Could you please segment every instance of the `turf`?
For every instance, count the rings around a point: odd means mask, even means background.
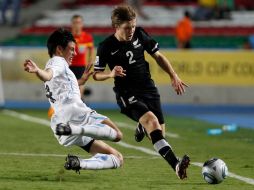
[[[189,176],[187,180],[182,181],[178,179],[172,170],[163,159],[146,154],[137,150],[126,148],[114,143],[108,143],[123,153],[125,157],[125,163],[122,168],[115,170],[91,171],[81,171],[80,176],[72,171],[67,171],[63,170],[64,156],[69,153],[76,154],[83,157],[89,157],[89,154],[76,147],[68,148],[60,146],[54,137],[50,128],[43,125],[21,120],[5,114],[0,111],[0,129],[1,133],[0,144],[0,190],[25,189],[44,189],[42,190],[52,189],[56,190],[65,189],[79,190],[82,189],[97,189],[95,190],[105,189],[118,190],[123,189],[134,190],[161,189],[188,190],[192,189],[203,190],[217,189],[222,190],[254,189],[254,186],[230,177],[218,185],[210,185],[205,182],[201,175],[201,168],[191,165],[188,171]],[[237,174],[245,177],[254,178],[254,130],[240,128],[236,133],[227,133],[217,136],[208,136],[206,133],[207,128],[218,128],[219,126],[187,118],[179,117],[166,117],[167,131],[178,134],[179,138],[167,138],[179,157],[185,153],[189,154],[193,162],[203,162],[209,158],[216,157],[223,159],[226,163],[230,171]],[[123,142],[136,146],[140,146],[152,149],[151,143],[147,140],[140,143],[135,142],[133,136],[133,130],[126,128],[121,128],[124,134]],[[101,111],[100,113],[107,115],[114,121],[126,123],[134,129],[136,124],[124,116],[115,111]],[[18,112],[45,119],[47,119],[47,114],[46,110],[18,110]],[[58,154],[63,156],[56,157],[48,156],[33,156],[5,155],[2,153],[22,153],[45,154]]]

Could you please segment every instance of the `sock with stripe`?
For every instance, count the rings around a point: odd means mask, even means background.
[[[169,144],[165,139],[162,134],[162,131],[158,129],[155,130],[150,133],[150,136],[155,150],[169,163],[174,170],[175,170],[176,166],[178,162],[178,160],[175,155],[173,151],[172,150],[171,146]]]

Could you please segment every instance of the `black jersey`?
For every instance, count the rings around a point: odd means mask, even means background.
[[[114,35],[110,36],[100,43],[97,52],[96,61],[94,67],[95,71],[104,71],[107,64],[111,70],[116,66],[122,66],[125,71],[126,69],[126,77],[115,77],[115,90],[119,92],[123,91],[130,91],[134,93],[143,92],[141,93],[150,92],[158,92],[151,77],[149,66],[148,62],[145,60],[144,51],[146,51],[150,54],[153,54],[160,49],[159,48],[158,43],[147,34],[141,27],[137,27],[131,41],[125,42],[118,41]]]

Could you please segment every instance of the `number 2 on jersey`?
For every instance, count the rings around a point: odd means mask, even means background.
[[[137,61],[133,59],[133,52],[131,51],[127,51],[126,54],[127,57],[129,57],[129,64],[132,64],[136,62]]]

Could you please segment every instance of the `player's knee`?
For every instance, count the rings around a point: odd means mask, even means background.
[[[120,167],[123,165],[124,161],[123,157],[121,153],[117,152],[117,154],[115,155],[118,159],[120,163],[120,164],[119,168]]]
[[[123,137],[123,135],[121,131],[117,131],[116,140],[115,138],[114,142],[119,142]]]
[[[157,118],[152,112],[148,112],[143,119],[141,124],[142,124],[146,129],[147,127],[152,131],[156,129],[161,129],[159,122]]]
[[[157,118],[155,117],[151,118],[148,120],[148,125],[151,126],[152,130],[153,128],[154,130],[159,128],[159,123]]]

